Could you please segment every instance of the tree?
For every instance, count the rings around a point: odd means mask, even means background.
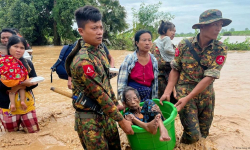
[[[247,28],[245,28],[245,31],[249,31],[249,29]]]
[[[10,27],[14,27],[20,30],[21,34],[31,43],[34,45],[43,45],[47,44],[48,39],[53,36],[53,41],[54,45],[61,45],[62,41],[61,40],[65,41],[67,40],[72,41],[76,40],[76,36],[75,31],[71,28],[74,23],[74,11],[78,8],[83,6],[87,4],[91,4],[99,8],[103,15],[103,19],[106,32],[105,31],[104,37],[107,38],[111,35],[126,29],[127,26],[125,22],[126,15],[124,7],[120,6],[119,1],[117,0],[56,0],[2,0],[0,3],[0,28]]]
[[[160,2],[156,4],[146,5],[143,3],[141,4],[139,10],[137,10],[134,8],[132,8],[133,14],[133,28],[134,32],[141,29],[147,29],[151,31],[155,38],[157,34],[158,36],[157,30],[160,24],[160,20],[169,21],[173,19],[175,17],[168,12],[160,12],[159,9],[162,3]]]
[[[233,32],[236,30],[233,28],[232,28],[228,31]]]

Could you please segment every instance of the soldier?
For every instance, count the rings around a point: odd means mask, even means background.
[[[72,89],[74,96],[84,95],[84,97],[88,97],[90,101],[98,103],[103,114],[99,114],[95,111],[93,111],[83,103],[82,99],[73,100],[73,106],[76,110],[75,115],[75,129],[78,133],[81,142],[84,149],[90,150],[109,149],[121,149],[118,131],[115,120],[117,121],[122,129],[128,134],[133,134],[133,131],[131,127],[131,122],[125,120],[117,108],[118,102],[113,91],[108,77],[109,71],[109,64],[105,52],[100,44],[102,43],[103,29],[101,18],[102,18],[100,11],[96,8],[91,6],[86,6],[80,8],[75,11],[75,15],[79,33],[83,39],[80,39],[75,47],[66,59],[66,70],[68,74],[72,79],[73,88]]]
[[[222,27],[229,25],[232,21],[229,19],[222,18],[222,14],[220,10],[215,9],[211,9],[200,14],[199,22],[191,27],[194,29],[200,29],[200,33],[195,37],[184,40],[181,41],[176,49],[175,59],[171,63],[172,70],[171,71],[168,84],[163,95],[160,100],[161,101],[169,98],[173,88],[176,84],[177,98],[179,99],[175,106],[179,112],[181,122],[184,128],[184,131],[181,140],[182,143],[189,144],[197,142],[201,136],[205,138],[208,136],[210,127],[213,119],[215,96],[213,88],[213,82],[220,77],[220,72],[225,62],[227,54],[227,47],[221,42],[216,39]]]

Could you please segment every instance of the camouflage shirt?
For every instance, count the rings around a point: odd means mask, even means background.
[[[180,72],[180,76],[178,82],[178,84],[196,84],[201,81],[204,77],[208,76],[217,79],[220,77],[220,71],[222,68],[225,62],[227,55],[227,47],[221,42],[217,40],[213,40],[208,46],[202,49],[199,45],[198,39],[199,35],[199,33],[196,37],[188,39],[194,49],[198,55],[201,59],[200,64],[209,68],[207,70],[203,70],[203,69],[194,58],[184,40],[181,41],[176,49],[175,58],[171,63],[171,67],[179,71]]]
[[[124,118],[118,110],[116,106],[118,102],[113,91],[111,86],[110,81],[107,75],[109,74],[109,64],[104,49],[100,46],[95,50],[93,46],[83,42],[83,40],[79,40],[76,46],[66,59],[66,70],[68,75],[72,77],[72,82],[73,86],[72,90],[74,95],[78,96],[80,92],[84,93],[88,97],[98,102],[102,109],[105,114],[110,117],[116,121],[120,121]],[[84,106],[78,103],[73,100],[73,107],[76,109],[87,110],[90,108],[84,108]]]

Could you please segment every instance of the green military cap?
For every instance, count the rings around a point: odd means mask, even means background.
[[[222,18],[222,12],[220,10],[216,9],[210,9],[208,10],[207,10],[200,15],[199,19],[199,23],[193,25],[192,28],[195,29],[200,29],[200,25],[205,24],[209,24],[216,21],[222,20],[223,22],[222,28],[223,27],[229,25],[232,21],[232,20],[224,18]]]

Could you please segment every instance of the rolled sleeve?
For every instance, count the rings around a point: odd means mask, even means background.
[[[212,63],[208,66],[208,69],[204,71],[204,76],[212,77],[216,79],[219,79],[220,77],[220,72],[222,68],[225,63],[227,55],[227,47],[225,46],[220,46],[219,48],[218,46],[218,51],[215,52],[215,56],[213,60],[212,59]]]

